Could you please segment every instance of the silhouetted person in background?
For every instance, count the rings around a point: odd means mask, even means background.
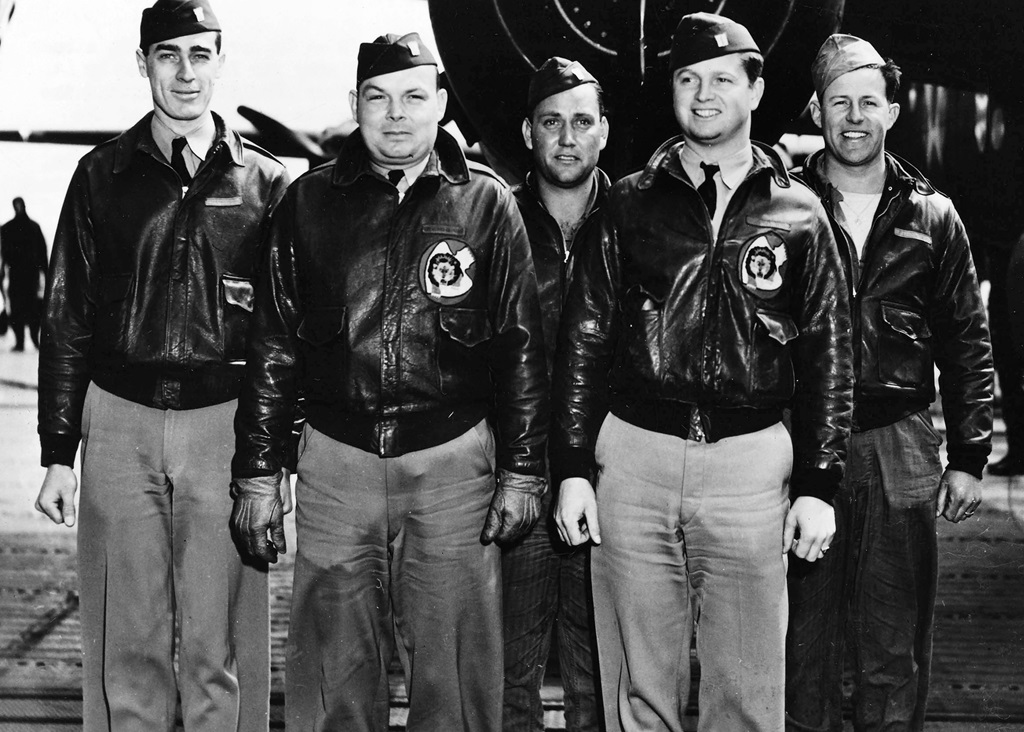
[[[2,265],[0,272],[0,281],[7,277],[6,295],[11,327],[15,335],[16,343],[13,350],[24,351],[24,330],[27,325],[32,343],[38,347],[39,311],[41,284],[45,285],[47,262],[46,242],[39,225],[27,216],[24,199],[17,197],[12,202],[16,215],[0,228],[0,258]]]

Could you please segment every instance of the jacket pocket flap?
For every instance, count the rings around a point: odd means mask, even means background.
[[[485,310],[477,309],[453,308],[446,308],[439,311],[440,324],[442,329],[458,342],[468,347],[473,347],[489,339],[492,334],[491,324]]]
[[[920,340],[930,337],[931,333],[926,320],[923,315],[910,310],[882,302],[881,307],[883,320],[894,330],[913,340]]]
[[[129,273],[125,274],[109,275],[101,277],[99,287],[99,294],[102,302],[107,303],[123,300],[127,297],[130,287],[132,279],[132,275]]]
[[[253,312],[253,285],[249,279],[231,275],[223,275],[222,280],[224,291],[224,297],[227,303],[240,307],[249,312]]]
[[[795,338],[799,335],[799,331],[794,321],[789,317],[783,314],[764,311],[757,311],[756,315],[768,331],[769,335],[779,343],[784,345]]]
[[[346,309],[342,307],[316,309],[304,317],[297,331],[298,337],[311,344],[317,346],[324,345],[339,336],[344,328],[346,316]]]

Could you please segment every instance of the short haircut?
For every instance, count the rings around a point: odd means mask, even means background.
[[[760,54],[752,53],[744,53],[741,59],[742,66],[748,77],[749,83],[752,84],[762,75],[764,64],[764,59]]]
[[[215,44],[215,49],[218,56],[221,52],[222,44],[222,31],[216,31]],[[150,48],[143,49],[144,55],[148,56],[151,48],[161,42],[156,43],[152,44],[148,47]]]
[[[886,96],[889,103],[893,102],[900,88],[902,72],[899,66],[895,64],[891,58],[886,58],[884,65],[877,67],[881,72],[885,82]]]

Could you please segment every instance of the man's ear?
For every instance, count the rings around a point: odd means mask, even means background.
[[[752,111],[757,109],[763,96],[765,87],[765,82],[763,77],[759,76],[753,83],[751,86],[752,94],[753,94],[751,106]]]
[[[532,124],[528,118],[524,118],[521,129],[524,142],[527,149],[533,151],[532,132]]]
[[[443,88],[437,90],[437,95],[439,114],[439,118],[443,119],[446,112],[448,100],[448,91]]]
[[[352,117],[354,120],[358,120],[357,109],[358,111],[358,94],[356,90],[350,90],[349,95],[349,99]]]
[[[145,54],[141,48],[138,48],[135,53],[139,74],[144,78],[148,78],[148,73]]]
[[[812,120],[819,129],[822,128],[822,115],[819,101],[816,95],[814,95],[810,103],[810,112]]]
[[[891,128],[898,118],[901,108],[898,103],[893,102],[889,104],[889,120],[887,129],[891,129]]]

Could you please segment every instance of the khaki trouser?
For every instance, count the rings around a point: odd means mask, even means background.
[[[603,542],[592,550],[592,576],[601,681],[608,732],[681,732],[690,689],[690,646],[695,628],[701,669],[699,731],[778,731],[784,726],[784,645],[787,620],[786,561],[782,553],[784,519],[789,506],[787,484],[793,463],[790,436],[782,425],[708,444],[643,430],[610,415],[602,427],[596,447],[598,516]]]
[[[493,490],[494,444],[489,426],[483,422],[457,438],[433,448],[385,459],[334,440],[306,425],[300,448],[296,494],[297,547],[286,677],[286,712],[288,732],[385,732],[389,727],[389,664],[396,646],[404,667],[409,701],[407,728],[410,732],[500,732],[503,670],[499,547],[481,545],[480,536]]]
[[[153,409],[118,398],[92,384],[83,411],[82,475],[78,545],[83,651],[84,731],[174,731],[176,694],[179,690],[185,730],[217,732],[267,730],[269,717],[269,613],[266,569],[243,565],[230,536],[228,522],[232,505],[229,493],[230,463],[234,447],[233,420],[235,401],[202,409],[178,411]],[[180,662],[176,679],[173,659],[176,646]],[[180,637],[175,638],[175,615],[180,621]]]

